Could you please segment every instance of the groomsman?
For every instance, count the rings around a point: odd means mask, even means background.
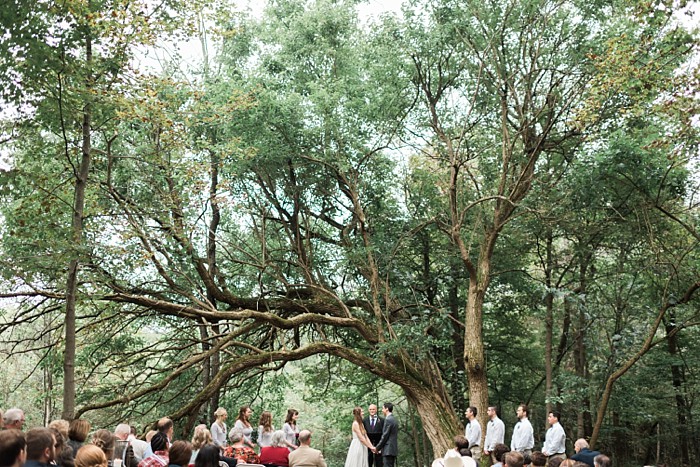
[[[384,420],[377,415],[377,406],[374,404],[370,404],[368,408],[369,414],[363,418],[363,423],[365,430],[372,445],[376,445],[380,441],[382,434]],[[383,466],[381,454],[377,454],[368,449],[368,467],[381,467]]]

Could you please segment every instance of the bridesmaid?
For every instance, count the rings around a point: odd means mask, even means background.
[[[272,417],[270,411],[262,411],[259,421],[258,434],[258,444],[261,448],[264,447],[271,446],[272,435],[275,430],[272,424]]]
[[[239,410],[238,418],[237,418],[233,428],[235,431],[240,432],[243,436],[243,440],[244,444],[254,449],[255,445],[252,441],[252,437],[251,437],[253,429],[250,422],[250,418],[253,413],[252,409],[248,406],[242,406]]]
[[[292,409],[288,409],[288,410],[283,429],[285,436],[285,440],[286,444],[290,451],[296,450],[297,446],[297,440],[299,432],[299,429],[297,425],[297,421],[299,414],[298,410]]]
[[[211,426],[210,430],[212,439],[214,444],[219,447],[220,450],[223,451],[227,444],[227,427],[225,422],[227,418],[227,411],[222,407],[218,407],[214,414],[216,418],[215,422]]]

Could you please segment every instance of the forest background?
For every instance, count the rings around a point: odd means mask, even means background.
[[[351,407],[394,400],[401,425],[401,465],[428,465],[463,429],[464,408],[475,404],[484,428],[487,405],[499,406],[510,437],[518,403],[530,404],[539,448],[548,410],[559,410],[570,441],[583,436],[620,466],[646,464],[693,465],[700,457],[697,398],[699,250],[698,213],[698,35],[692,2],[592,0],[407,1],[399,12],[359,20],[357,0],[273,0],[259,17],[214,0],[66,0],[62,2],[14,0],[0,11],[0,80],[3,84],[0,259],[3,364],[0,407],[23,406],[31,427],[56,418],[86,417],[97,428],[127,420],[143,431],[160,416],[172,416],[181,437],[223,405],[232,415],[241,404],[273,412],[278,427],[288,406],[302,411],[301,426],[312,428],[331,465],[342,465],[348,442]],[[194,39],[202,45],[202,64],[185,69],[176,53],[155,73],[136,65],[148,50]]]

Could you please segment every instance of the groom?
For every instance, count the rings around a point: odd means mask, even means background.
[[[381,452],[383,460],[383,467],[394,467],[397,454],[398,454],[398,426],[397,422],[393,416],[393,405],[390,401],[383,404],[382,411],[385,417],[383,425],[382,435],[380,440],[375,446],[375,452]]]

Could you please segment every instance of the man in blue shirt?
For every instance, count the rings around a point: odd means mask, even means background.
[[[585,463],[591,467],[595,467],[594,464],[594,458],[601,453],[597,451],[593,451],[589,449],[589,445],[585,439],[579,439],[575,442],[574,447],[576,454],[571,457],[571,459]]]

